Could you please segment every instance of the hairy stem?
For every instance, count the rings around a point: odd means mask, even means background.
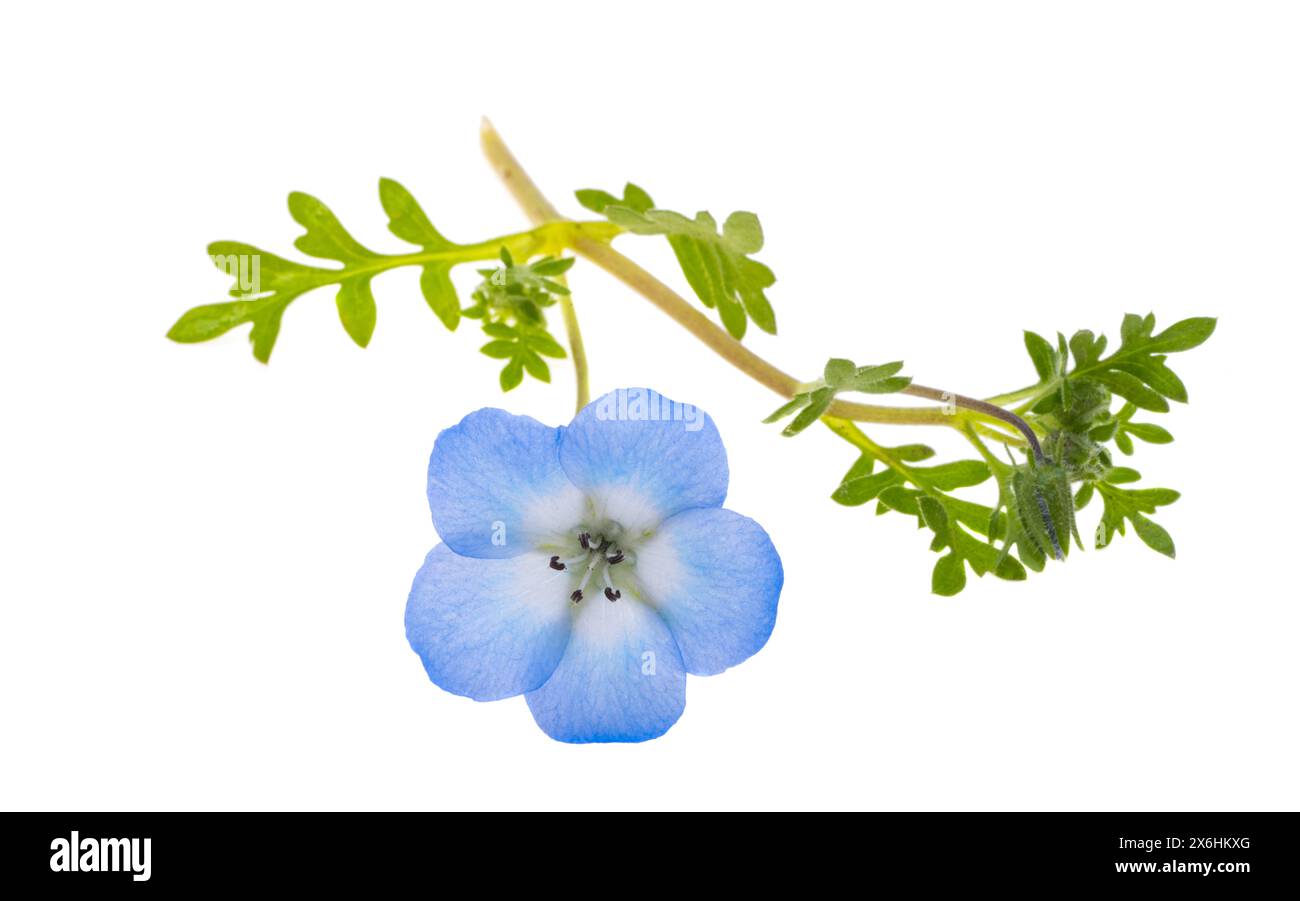
[[[612,248],[607,237],[578,232],[573,237],[572,249],[635,290],[733,366],[781,396],[790,398],[800,391],[802,383],[744,346],[680,295],[634,261]],[[488,120],[482,120],[481,139],[484,154],[521,207],[535,224],[564,219],[530,178]],[[891,407],[836,400],[828,408],[828,416],[838,419],[888,424],[945,425],[960,428],[964,419],[943,408]],[[1035,434],[1019,417],[990,403],[941,392],[939,397],[917,392],[905,392],[965,407],[974,414],[1009,423],[1021,430],[1033,447],[1038,443]]]
[[[966,396],[924,386],[913,383],[902,390],[902,393],[948,403],[998,419],[1010,424],[1023,434],[1026,442],[1032,450],[1036,461],[1043,462],[1043,453],[1036,434],[1026,421],[1016,414],[991,403]]]

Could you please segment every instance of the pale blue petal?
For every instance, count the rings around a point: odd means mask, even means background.
[[[563,433],[560,444],[560,463],[571,481],[587,494],[599,519],[610,519],[634,533],[650,529],[672,514],[693,507],[719,507],[725,498],[729,478],[726,453],[713,420],[693,405],[678,404],[649,389],[631,388],[611,392],[585,407]]]
[[[537,723],[550,737],[567,742],[639,742],[661,736],[677,721],[685,707],[685,672],[675,642],[664,621],[651,609],[628,595],[613,603],[596,594],[580,604],[565,654],[549,681],[525,697]]]
[[[406,633],[411,646],[421,658],[431,681],[447,691],[482,701],[511,697],[539,687],[550,677],[564,653],[570,630],[569,575],[550,569],[546,554],[530,553],[503,560],[463,557],[441,543],[430,552],[415,578],[406,609]]]
[[[428,469],[428,494],[435,527],[443,541],[458,554],[492,558],[512,557],[550,541],[579,524],[586,508],[582,495],[566,477],[559,464],[558,451],[561,429],[545,425],[533,419],[490,408],[468,414],[459,424],[443,431],[435,442]]]
[[[718,673],[745,660],[764,646],[774,626],[783,577],[782,563],[765,530],[752,520],[726,509],[687,510],[666,520],[637,552],[636,572],[647,601],[653,605],[672,631],[689,674],[705,675]]]

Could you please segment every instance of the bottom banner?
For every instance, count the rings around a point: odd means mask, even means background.
[[[1124,886],[1175,892],[1210,887],[1227,893],[1295,882],[1297,814],[913,813],[831,814],[674,814],[142,813],[90,813],[13,813],[1,815],[0,872],[6,884],[39,883],[41,888],[132,891],[279,885],[299,890],[424,885],[427,890],[501,891],[514,885],[548,891],[608,892],[605,875],[617,875],[618,892],[655,896],[675,885],[719,884],[731,893],[750,884],[772,890],[774,878],[787,877],[809,887],[834,884],[978,887]]]

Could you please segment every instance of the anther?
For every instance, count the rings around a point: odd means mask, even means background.
[[[604,591],[605,597],[611,602],[617,601],[621,596],[621,591],[608,587],[606,587]]]
[[[558,571],[562,571],[566,569],[566,564],[560,561],[558,555],[553,555],[550,559],[549,564],[550,568]]]
[[[584,550],[590,550],[590,545],[591,537],[589,533],[583,532],[578,537],[579,543]]]
[[[570,597],[571,600],[576,603],[580,602],[583,598],[583,593],[581,589],[578,589],[573,592]]]
[[[607,558],[608,564],[615,565],[621,562],[625,559],[625,556],[621,549],[617,549],[613,555]]]

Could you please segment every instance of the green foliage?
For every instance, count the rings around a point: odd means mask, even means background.
[[[764,423],[772,423],[793,415],[793,419],[783,430],[782,434],[788,437],[798,434],[824,415],[837,394],[846,391],[873,394],[896,393],[909,385],[912,379],[896,375],[903,367],[902,361],[873,366],[857,366],[848,359],[834,358],[827,362],[822,379],[810,384],[766,418]]]
[[[448,273],[456,263],[481,257],[470,249],[446,240],[432,225],[411,194],[394,180],[380,179],[380,200],[389,218],[389,230],[399,238],[421,248],[419,252],[397,255],[377,253],[356,242],[325,203],[301,191],[290,194],[288,204],[293,219],[306,230],[293,243],[305,255],[342,264],[336,267],[319,267],[294,262],[238,241],[216,241],[207,248],[212,261],[235,280],[228,294],[236,300],[196,307],[184,313],[167,334],[176,342],[193,343],[210,340],[241,324],[250,323],[254,357],[267,363],[279,334],[284,310],[298,297],[317,288],[337,285],[336,304],[344,331],[362,348],[370,342],[376,323],[376,306],[371,284],[377,274],[402,266],[415,265],[421,267],[421,289],[427,304],[448,329],[455,330],[460,317],[459,304]]]
[[[1151,517],[1180,496],[1172,489],[1135,487],[1142,477],[1134,468],[1115,465],[1116,454],[1133,455],[1136,441],[1158,446],[1172,442],[1172,434],[1156,423],[1132,421],[1140,409],[1159,414],[1188,399],[1187,387],[1168,365],[1168,356],[1200,346],[1215,330],[1214,318],[1186,318],[1157,333],[1153,315],[1127,314],[1110,354],[1106,336],[1083,330],[1051,340],[1028,330],[1022,338],[1037,380],[1032,387],[1005,395],[1041,446],[1041,457],[1026,450],[1023,462],[1003,463],[989,450],[970,416],[956,417],[981,458],[932,462],[936,451],[925,445],[879,446],[847,422],[826,415],[841,393],[885,394],[903,391],[911,382],[899,362],[861,366],[843,357],[829,359],[819,380],[806,384],[764,421],[788,420],[781,433],[793,437],[821,418],[860,452],[831,495],[835,503],[913,519],[938,557],[931,574],[932,591],[950,597],[964,590],[970,573],[1018,581],[1045,568],[1047,557],[1065,560],[1072,540],[1082,548],[1075,515],[1101,497],[1095,547],[1104,548],[1131,526],[1141,542],[1173,558],[1173,538]],[[416,266],[425,303],[448,330],[456,330],[462,317],[478,321],[487,340],[480,352],[503,363],[498,379],[504,392],[515,389],[526,376],[550,382],[548,359],[565,358],[565,350],[547,328],[547,311],[569,293],[564,276],[575,260],[554,256],[582,234],[603,242],[622,232],[666,237],[692,290],[735,339],[743,338],[749,323],[775,334],[776,321],[765,292],[776,280],[768,267],[752,258],[764,247],[763,229],[754,213],[734,212],[720,224],[706,211],[692,217],[656,207],[648,192],[629,182],[620,196],[592,188],[576,192],[580,204],[605,218],[597,222],[551,222],[521,233],[466,245],[450,242],[435,228],[411,194],[394,180],[380,179],[379,194],[391,234],[413,248],[402,254],[379,253],[360,244],[321,200],[300,192],[289,195],[289,212],[304,231],[294,242],[299,251],[326,266],[292,261],[237,241],[215,241],[208,249],[213,262],[233,279],[228,301],[190,308],[167,334],[179,343],[205,342],[247,323],[256,360],[269,361],[288,305],[314,289],[331,287],[343,330],[359,347],[368,346],[376,326],[375,276],[399,267]],[[499,258],[500,265],[478,270],[482,278],[463,310],[450,277],[454,266]],[[997,486],[992,507],[955,494],[991,481]],[[982,429],[1009,444],[1024,444],[1014,435]]]
[[[1075,515],[1099,495],[1103,509],[1096,530],[1095,548],[1103,548],[1129,527],[1151,548],[1173,558],[1175,545],[1168,532],[1151,518],[1159,508],[1175,501],[1179,494],[1171,489],[1130,487],[1142,478],[1135,469],[1114,465],[1112,447],[1125,455],[1134,453],[1134,439],[1155,445],[1172,442],[1169,431],[1153,423],[1132,421],[1139,409],[1166,412],[1170,401],[1186,402],[1187,390],[1167,364],[1167,355],[1197,347],[1215,330],[1213,318],[1188,318],[1156,334],[1153,316],[1125,316],[1118,349],[1106,356],[1107,338],[1079,330],[1069,339],[1058,333],[1055,344],[1033,332],[1024,332],[1024,345],[1038,379],[1036,387],[1012,395],[1022,398],[1018,411],[1039,436],[1044,458],[1038,461],[1024,449],[1024,462],[998,463],[973,429],[967,433],[984,458],[917,467],[914,463],[934,455],[928,447],[920,457],[908,458],[903,448],[864,450],[841,480],[831,498],[844,506],[861,506],[875,500],[877,514],[897,513],[911,517],[932,533],[931,548],[941,554],[932,571],[932,591],[948,597],[965,589],[968,572],[1018,579],[1045,569],[1047,558],[1066,560],[1072,541],[1083,548]],[[860,371],[847,361],[831,361],[822,380],[774,413],[770,420],[799,413],[785,431],[795,433],[825,413],[831,398]],[[951,495],[952,490],[980,485],[993,475],[998,496],[992,508]],[[1117,396],[1125,401],[1117,412],[1111,409]],[[846,434],[861,450],[863,443]]]
[[[1214,331],[1216,319],[1205,317],[1185,319],[1157,334],[1153,315],[1127,314],[1121,324],[1121,346],[1108,356],[1103,355],[1108,345],[1106,337],[1087,330],[1077,331],[1068,342],[1059,334],[1057,347],[1053,348],[1040,336],[1026,331],[1026,348],[1042,383],[1055,382],[1057,390],[1044,395],[1033,408],[1034,413],[1046,414],[1071,404],[1071,394],[1077,384],[1097,383],[1139,408],[1155,412],[1169,412],[1169,400],[1185,403],[1189,397],[1183,382],[1166,364],[1168,354],[1192,349],[1207,340]],[[1067,374],[1065,368],[1070,357],[1075,365]]]
[[[576,197],[582,205],[630,232],[642,235],[661,235],[666,237],[691,288],[707,308],[716,309],[725,328],[735,339],[743,338],[750,320],[763,331],[776,334],[775,317],[764,290],[774,285],[775,277],[769,268],[750,257],[762,249],[765,239],[757,216],[748,212],[734,212],[727,217],[720,231],[716,220],[708,212],[697,212],[694,219],[669,210],[655,208],[649,195],[635,184],[627,183],[622,200],[605,191],[587,189],[576,191]]]
[[[906,445],[894,448],[880,448],[879,455],[885,465],[877,471],[877,455],[864,452],[844,476],[831,498],[844,506],[859,506],[876,499],[878,514],[895,513],[914,518],[919,528],[931,530],[930,549],[941,554],[932,574],[932,590],[948,597],[961,591],[966,584],[967,568],[979,577],[991,572],[1003,580],[1022,580],[1027,576],[1020,563],[1001,554],[987,541],[994,521],[994,509],[951,495],[951,490],[980,485],[993,474],[989,464],[979,460],[961,460],[925,467],[911,465],[934,457],[934,449],[924,445]]]
[[[1127,403],[1114,418],[1114,431],[1111,439],[1123,454],[1131,456],[1134,452],[1133,438],[1151,444],[1167,444],[1174,440],[1172,434],[1157,424],[1131,422],[1131,418],[1137,411],[1137,407],[1131,403]]]
[[[1098,481],[1093,484],[1104,503],[1104,510],[1096,532],[1096,548],[1103,548],[1109,545],[1116,533],[1125,534],[1125,520],[1129,521],[1138,537],[1150,548],[1171,558],[1175,557],[1175,548],[1173,540],[1167,531],[1148,517],[1159,507],[1171,504],[1180,498],[1179,492],[1166,488],[1126,489],[1117,487],[1110,481]]]
[[[1019,537],[1032,544],[1035,559],[1050,555],[1055,559],[1064,561],[1068,555],[1071,535],[1082,546],[1074,516],[1074,506],[1069,473],[1065,466],[1049,460],[1040,463],[1031,458],[1030,462],[1014,468],[1010,476],[1011,496],[1014,500],[1016,513],[1015,521],[1022,533]]]
[[[479,351],[490,358],[505,360],[499,379],[502,390],[508,392],[520,384],[525,373],[543,382],[550,382],[550,369],[543,357],[564,358],[567,352],[547,330],[544,310],[569,292],[568,287],[554,280],[573,266],[574,258],[561,259],[545,257],[531,263],[516,264],[508,249],[502,247],[500,254],[502,267],[478,270],[484,279],[471,296],[474,303],[462,312],[466,317],[481,320],[484,333],[491,339]]]

